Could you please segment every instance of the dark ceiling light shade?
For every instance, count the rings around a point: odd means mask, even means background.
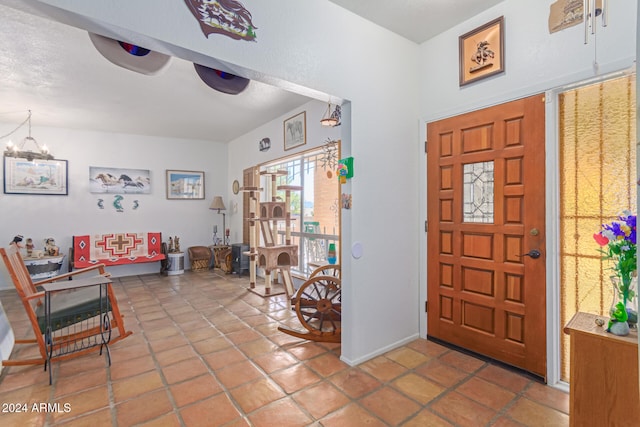
[[[170,56],[125,42],[120,41],[89,32],[90,39],[96,48],[106,59],[115,64],[124,68],[146,75],[152,75],[156,74],[165,68],[171,60]]]
[[[244,91],[251,80],[236,75],[219,70],[200,65],[194,63],[195,70],[204,83],[210,87],[220,92],[232,95],[236,95]]]

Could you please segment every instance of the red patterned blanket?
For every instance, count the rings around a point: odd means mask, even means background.
[[[73,268],[84,268],[95,264],[102,263],[108,266],[159,261],[165,259],[165,255],[161,252],[162,242],[161,233],[148,232],[150,233],[117,233],[93,235],[73,236],[73,254],[71,258]]]

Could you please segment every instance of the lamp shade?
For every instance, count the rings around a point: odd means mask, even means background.
[[[215,196],[209,208],[213,210],[218,210],[218,212],[221,210],[225,210],[226,208],[224,204],[223,200],[221,196]]]

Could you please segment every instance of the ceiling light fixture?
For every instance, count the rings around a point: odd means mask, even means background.
[[[329,101],[327,109],[320,122],[322,126],[334,127],[340,125],[341,113],[341,107],[338,105],[336,105],[332,113],[331,108],[331,104]]]
[[[45,145],[40,146],[36,140],[31,135],[31,118],[32,114],[31,110],[28,110],[28,117],[16,128],[11,132],[0,137],[0,139],[11,136],[26,124],[28,124],[28,136],[24,138],[20,144],[15,144],[10,140],[7,144],[4,154],[5,157],[25,158],[30,161],[35,159],[46,160],[51,160],[54,158]],[[25,150],[25,145],[30,142],[36,146],[37,151]]]

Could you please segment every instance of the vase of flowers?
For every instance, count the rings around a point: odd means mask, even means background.
[[[617,220],[613,221],[609,224],[603,224],[600,232],[594,234],[594,238],[599,245],[604,260],[612,261],[614,274],[612,278],[613,292],[613,300],[610,312],[609,331],[613,327],[624,335],[624,328],[616,327],[615,323],[625,322],[631,327],[637,327],[637,312],[636,299],[637,295],[636,216],[628,211],[624,211]]]

